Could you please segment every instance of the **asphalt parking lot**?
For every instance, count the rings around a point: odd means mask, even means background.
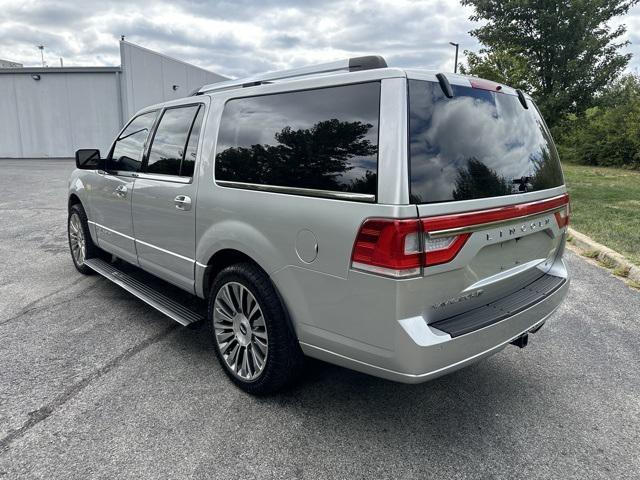
[[[285,395],[255,399],[232,386],[217,363],[203,330],[185,329],[102,278],[81,276],[73,267],[66,242],[66,179],[73,166],[71,161],[2,160],[0,172],[0,479],[19,478],[73,479],[102,478],[544,478],[640,478],[640,295],[603,270],[570,253],[567,259],[574,278],[567,301],[524,350],[511,347],[485,361],[429,383],[412,386],[393,383],[313,361],[303,382]]]

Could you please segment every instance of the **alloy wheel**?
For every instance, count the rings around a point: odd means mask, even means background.
[[[69,221],[69,238],[72,254],[78,266],[83,266],[86,256],[86,243],[83,229],[82,228],[81,221],[77,213],[73,213]]]
[[[230,371],[237,377],[245,381],[251,381],[257,379],[264,370],[268,354],[268,336],[264,316],[261,308],[253,294],[243,285],[237,282],[228,282],[221,286],[216,295],[214,303],[213,318],[216,342],[222,357]]]

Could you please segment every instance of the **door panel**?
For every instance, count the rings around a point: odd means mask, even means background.
[[[97,238],[99,247],[133,264],[138,264],[137,260],[131,212],[131,201],[135,178],[131,176],[108,174],[98,174],[93,177],[91,186],[92,190],[92,210],[93,218],[89,220],[95,223]]]
[[[196,190],[194,184],[181,182],[179,178],[173,181],[151,179],[142,174],[136,181],[133,197],[133,216],[139,264],[148,271],[188,291],[194,291],[195,224],[195,208]]]
[[[139,264],[148,271],[190,292],[194,292],[195,219],[196,182],[192,176],[204,111],[201,103],[164,108],[157,124],[142,170],[137,180],[132,203],[132,213]]]
[[[92,217],[91,221],[95,224],[98,243],[99,247],[133,264],[138,264],[134,235],[131,207],[131,203],[135,180],[143,158],[143,152],[151,129],[157,116],[158,111],[151,111],[134,117],[125,127],[116,140],[106,161],[106,172],[99,171],[92,184],[91,203]]]

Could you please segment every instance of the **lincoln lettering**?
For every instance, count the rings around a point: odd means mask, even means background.
[[[519,232],[524,233],[528,231],[533,231],[537,229],[544,228],[550,224],[550,218],[544,218],[546,219],[537,220],[529,223],[523,224],[519,227],[510,227],[507,229],[495,231],[491,233],[486,233],[486,240],[491,241],[495,239],[506,238],[511,237],[515,235]]]

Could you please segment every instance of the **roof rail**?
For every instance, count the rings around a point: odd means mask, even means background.
[[[265,73],[253,76],[206,85],[193,94],[198,95],[211,92],[259,85],[273,81],[310,75],[344,71],[356,71],[382,68],[386,68],[387,64],[384,58],[380,56],[362,56],[321,64],[298,68]]]

